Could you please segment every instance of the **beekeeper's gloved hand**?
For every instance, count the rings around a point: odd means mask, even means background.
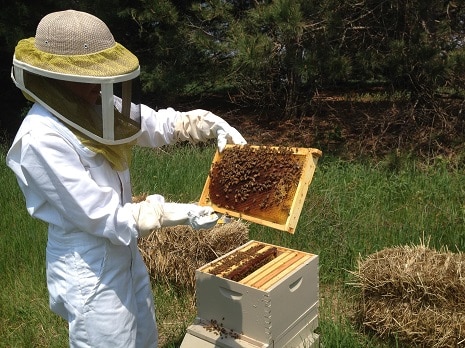
[[[200,206],[196,204],[166,203],[162,195],[149,195],[144,201],[137,203],[131,203],[127,205],[131,211],[139,231],[139,237],[147,236],[153,230],[162,227],[181,225],[188,225],[195,229],[207,229],[211,228],[216,224],[218,217],[214,212],[212,208],[207,206]]]
[[[247,143],[240,133],[236,129],[231,126],[224,120],[218,116],[206,110],[197,109],[187,112],[182,112],[175,125],[175,130],[178,140],[187,140],[195,143],[198,142],[203,142],[209,139],[217,138],[218,151],[222,152],[227,144],[236,144],[243,145]]]

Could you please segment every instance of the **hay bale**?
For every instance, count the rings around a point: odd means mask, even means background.
[[[195,284],[195,270],[209,262],[244,244],[248,241],[248,225],[240,220],[236,220],[232,222],[220,225],[220,223],[211,229],[194,230],[188,226],[179,226],[163,228],[145,238],[140,239],[139,244],[139,248],[152,278],[157,281],[161,281],[189,288],[194,290]]]
[[[384,249],[363,259],[359,259],[356,270],[351,273],[355,280],[352,284],[361,290],[360,296],[359,317],[363,325],[373,330],[382,337],[395,336],[407,343],[422,347],[456,347],[465,344],[465,259],[463,253],[453,253],[446,250],[437,251],[429,248],[423,244],[416,246],[403,246]]]

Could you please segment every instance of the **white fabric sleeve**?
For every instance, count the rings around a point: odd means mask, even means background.
[[[177,119],[175,126],[176,137],[181,140],[187,140],[194,143],[207,141],[205,140],[216,138],[220,152],[224,149],[226,143],[233,144],[246,144],[246,141],[238,131],[222,118],[209,111],[201,109],[196,109],[187,112],[183,112]]]
[[[246,144],[246,140],[242,136],[235,128],[230,126],[227,122],[209,111],[201,109],[197,109],[185,112],[180,112],[171,108],[155,111],[145,105],[141,105],[141,115],[142,119],[141,126],[142,132],[141,136],[138,140],[138,145],[149,147],[157,147],[165,145],[173,144],[180,141],[188,141],[192,143],[204,142],[210,139],[216,138],[220,152],[222,151],[227,143],[232,144]]]
[[[110,239],[113,244],[128,245],[133,237],[137,236],[137,227],[132,215],[122,208],[119,195],[115,190],[108,186],[99,186],[85,169],[75,148],[64,138],[53,132],[47,133],[39,132],[34,136],[34,132],[26,134],[10,150],[8,156],[8,164],[17,175],[18,182],[25,195],[28,211],[31,215],[44,221],[58,226],[65,231],[78,230]]]
[[[175,126],[176,120],[180,117],[181,113],[171,108],[163,109],[156,111],[147,106],[142,104],[141,107],[141,128],[142,132],[140,137],[138,138],[137,143],[139,146],[150,147],[159,147],[176,143],[178,140],[175,134]]]

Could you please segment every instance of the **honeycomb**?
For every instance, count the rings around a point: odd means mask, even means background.
[[[292,273],[296,269],[311,259],[315,255],[272,245],[252,240],[248,243],[240,247],[228,254],[200,268],[200,272],[207,273],[222,278],[237,282],[243,285],[263,290],[267,290],[287,275]]]
[[[227,147],[223,152],[219,161],[214,162],[209,174],[209,200],[218,207],[263,219],[279,224],[284,224],[288,217],[305,162],[305,156],[296,156],[297,149],[281,147],[255,147],[246,145]]]
[[[208,273],[220,276],[227,279],[235,281],[239,281],[260,268],[275,258],[277,257],[278,251],[276,247],[270,247],[258,243],[251,247],[240,250],[217,262],[214,266],[210,268]]]

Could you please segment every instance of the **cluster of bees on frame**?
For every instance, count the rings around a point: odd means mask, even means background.
[[[224,150],[220,161],[214,163],[210,172],[210,200],[215,204],[220,207],[246,213],[254,209],[266,210],[269,208],[279,206],[286,202],[290,191],[297,186],[302,172],[302,164],[292,148],[282,147],[254,147],[245,145],[228,147]]]

